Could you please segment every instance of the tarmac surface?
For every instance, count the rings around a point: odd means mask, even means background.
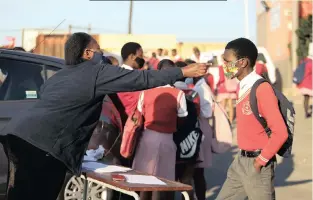
[[[312,200],[312,119],[305,119],[303,107],[303,97],[299,96],[291,95],[290,100],[293,101],[296,112],[296,120],[294,140],[292,154],[293,152],[292,158],[282,158],[277,155],[278,164],[277,164],[275,181],[276,195],[276,200]],[[234,147],[227,153],[214,156],[213,166],[206,170],[207,190],[206,196],[208,200],[215,200],[220,189],[226,177],[227,170],[238,150],[236,144],[236,138],[234,138]],[[236,133],[236,128],[233,132]]]

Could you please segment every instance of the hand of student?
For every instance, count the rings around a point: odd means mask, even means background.
[[[255,160],[254,159],[254,164],[253,164],[256,171],[259,173],[261,172],[262,165],[260,164]]]
[[[182,68],[182,70],[184,77],[186,77],[191,78],[204,76],[207,72],[208,67],[212,64],[206,64],[194,63]]]

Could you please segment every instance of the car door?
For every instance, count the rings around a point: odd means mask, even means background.
[[[38,100],[40,88],[44,81],[51,77],[59,68],[41,65],[36,63],[26,62],[17,60],[5,59],[0,59],[0,126],[0,130],[5,126],[12,117],[19,115],[20,112],[28,108],[34,104]],[[7,160],[5,155],[3,149],[2,145],[0,145],[0,200],[2,192],[2,196],[5,190],[6,177],[7,171]]]

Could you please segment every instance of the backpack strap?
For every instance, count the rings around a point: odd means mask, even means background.
[[[260,116],[257,103],[256,91],[258,86],[263,83],[265,82],[270,83],[267,80],[262,78],[262,79],[257,80],[253,85],[250,92],[250,106],[253,113],[256,119],[258,120],[265,130],[268,136],[270,137],[271,133],[271,131],[267,124],[266,120],[264,118]]]

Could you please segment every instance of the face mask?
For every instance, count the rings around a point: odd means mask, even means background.
[[[238,60],[234,62],[228,62],[227,64],[223,64],[224,74],[225,75],[227,79],[231,79],[235,77],[235,76],[238,72],[239,68],[236,65],[236,63],[240,60]]]
[[[93,52],[94,54],[91,60],[94,64],[98,64],[103,62],[103,58],[102,60],[103,54],[101,53],[93,51],[95,52]]]
[[[111,64],[112,65],[111,59],[110,61],[107,57],[103,56],[102,55],[102,60],[99,62],[102,64]]]
[[[144,66],[145,62],[146,61],[142,58],[136,57],[135,61],[138,65],[140,69],[141,68]]]

